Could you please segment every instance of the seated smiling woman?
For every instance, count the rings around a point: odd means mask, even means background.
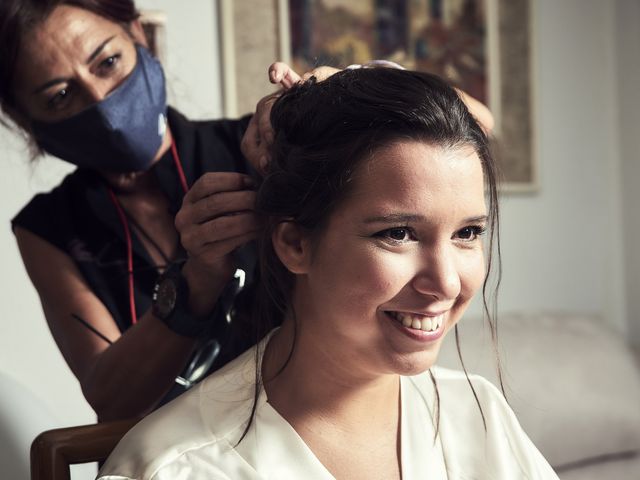
[[[141,421],[119,444],[99,474],[101,480],[114,479],[379,479],[558,479],[554,472],[524,433],[500,392],[483,378],[434,367],[443,337],[455,328],[475,293],[480,289],[493,262],[484,260],[483,232],[492,240],[497,230],[496,173],[485,134],[454,90],[433,75],[385,68],[345,70],[318,84],[311,80],[284,94],[272,108],[275,136],[270,169],[258,191],[256,210],[267,217],[260,248],[260,292],[253,318],[258,344],[186,394]]]

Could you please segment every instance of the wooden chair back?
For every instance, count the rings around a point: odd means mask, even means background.
[[[124,435],[138,420],[122,420],[88,425],[48,430],[38,435],[34,440],[31,446],[31,480],[70,480],[70,465],[104,461]]]

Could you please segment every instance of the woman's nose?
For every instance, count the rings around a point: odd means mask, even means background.
[[[96,81],[83,81],[82,86],[87,103],[90,104],[97,103],[103,100],[108,94],[110,90],[109,87],[102,82]]]
[[[429,295],[441,300],[451,300],[457,298],[461,289],[461,284],[460,273],[458,269],[455,254],[450,248],[444,247],[439,248],[426,248],[422,256],[420,268],[412,283],[415,290],[424,295]]]

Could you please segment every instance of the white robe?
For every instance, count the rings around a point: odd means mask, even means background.
[[[291,426],[268,402],[264,390],[259,393],[255,418],[245,438],[237,445],[250,416],[254,398],[256,351],[254,347],[194,388],[145,418],[122,439],[99,473],[99,480],[250,480],[335,480]],[[435,367],[434,371],[440,395],[439,433],[434,443],[434,415],[435,393],[428,373],[401,379],[401,467],[403,480],[512,480],[557,479],[556,474],[524,433],[500,392],[481,376],[470,376],[482,406],[487,425],[486,432],[475,400],[463,373]]]

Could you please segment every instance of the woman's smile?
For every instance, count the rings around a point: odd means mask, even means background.
[[[436,315],[429,315],[405,312],[387,311],[385,313],[394,320],[403,326],[412,330],[420,331],[430,333],[435,333],[440,330],[444,322],[445,312],[440,313]]]

